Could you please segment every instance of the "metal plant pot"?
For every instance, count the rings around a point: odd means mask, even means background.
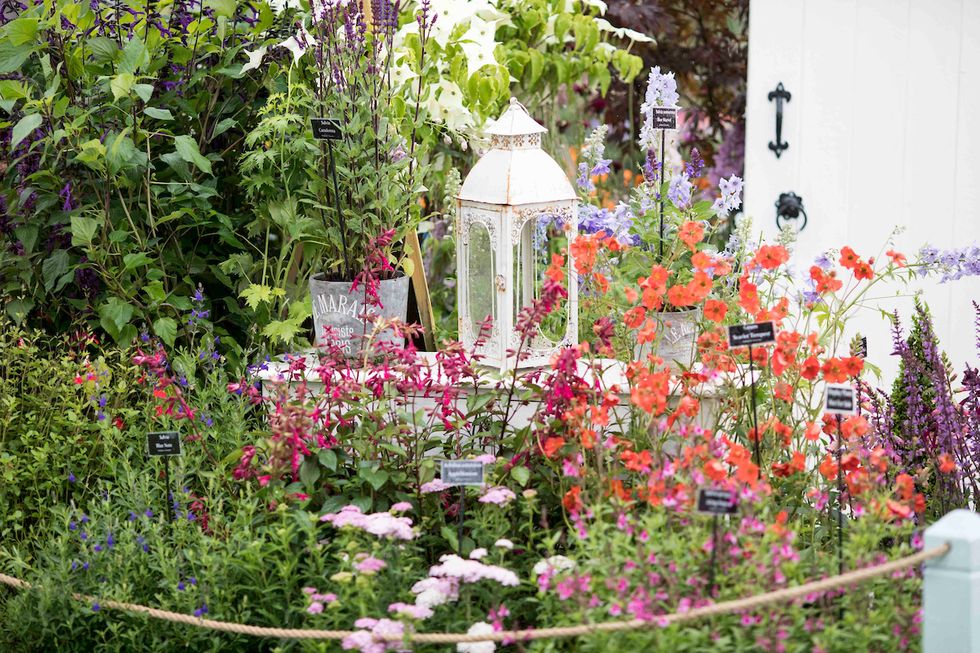
[[[381,306],[366,306],[364,286],[352,291],[350,281],[328,281],[322,273],[312,276],[309,283],[311,295],[316,346],[324,346],[324,327],[329,326],[333,328],[332,335],[333,344],[339,345],[344,352],[352,356],[358,355],[362,350],[365,337],[372,333],[374,326],[369,320],[361,319],[366,307],[368,313],[383,318],[397,318],[405,322],[407,315],[409,278],[405,276],[380,281],[378,292]],[[376,340],[392,342],[401,341],[389,328],[375,336]]]
[[[635,346],[634,355],[636,360],[643,360],[651,351],[674,369],[682,367],[688,368],[693,364],[696,351],[696,343],[698,332],[698,324],[701,318],[701,308],[693,308],[688,310],[656,313],[651,316],[657,321],[658,326],[657,337],[654,342]]]

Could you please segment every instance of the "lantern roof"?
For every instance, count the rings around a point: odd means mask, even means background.
[[[490,148],[476,163],[463,183],[458,196],[459,200],[502,205],[521,205],[575,200],[577,196],[562,167],[541,148],[541,134],[549,131],[534,120],[516,99],[512,98],[505,112],[486,130],[491,137]]]
[[[512,97],[509,106],[501,116],[489,126],[485,133],[495,136],[513,136],[546,133],[547,129],[535,121],[528,113],[525,107]]]

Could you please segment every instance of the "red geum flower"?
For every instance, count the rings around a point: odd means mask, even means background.
[[[682,225],[678,233],[679,239],[694,253],[696,244],[702,240],[704,235],[704,227],[700,222],[690,221],[686,221]]]
[[[859,280],[864,279],[869,280],[873,278],[873,269],[870,264],[862,261],[859,261],[854,267],[853,271],[855,278]]]
[[[566,444],[565,440],[560,437],[549,437],[543,442],[542,450],[546,457],[551,458]]]
[[[625,451],[620,454],[620,458],[623,462],[626,468],[630,470],[642,473],[649,473],[652,463],[651,453],[647,450],[641,452]]]
[[[583,509],[583,504],[580,497],[581,493],[581,486],[573,486],[563,495],[562,504],[566,510],[571,513],[579,512]]]
[[[829,383],[844,383],[848,378],[842,362],[839,358],[829,358],[823,364],[822,369],[824,380]]]
[[[717,323],[722,322],[725,318],[728,308],[726,303],[720,300],[713,299],[705,302],[704,309],[703,308],[704,315],[707,319]]]
[[[905,267],[907,264],[907,260],[905,255],[896,251],[897,250],[890,249],[886,251],[886,255],[890,257],[892,261],[892,263],[898,267]]]
[[[721,462],[713,459],[704,464],[703,470],[704,474],[713,481],[721,481],[727,477],[727,471]]]
[[[841,432],[844,437],[849,439],[855,437],[860,437],[866,434],[869,430],[869,426],[866,420],[863,416],[855,415],[847,418],[841,425]]]
[[[636,329],[641,325],[646,316],[646,309],[642,306],[636,306],[626,311],[624,318],[624,322],[627,327],[631,329]]]
[[[851,269],[860,261],[860,259],[852,248],[846,246],[841,249],[840,263],[843,267]]]
[[[850,377],[855,377],[859,376],[863,369],[864,365],[864,359],[858,356],[853,356],[841,359],[844,369],[846,375]]]
[[[778,245],[761,245],[752,261],[765,269],[773,270],[789,260],[789,254],[785,247]]]
[[[943,453],[938,457],[939,463],[939,471],[944,474],[949,474],[953,472],[957,469],[956,463],[948,453]]]
[[[640,330],[638,331],[637,340],[639,344],[651,342],[656,338],[657,325],[655,321],[651,319],[647,319]]]
[[[756,284],[750,282],[747,275],[743,275],[739,280],[739,305],[748,313],[753,315],[759,312],[761,308]]]
[[[808,380],[814,380],[819,374],[821,367],[819,361],[816,356],[810,356],[802,364],[800,372],[800,376]]]
[[[836,478],[838,470],[838,467],[836,462],[830,454],[827,454],[818,467],[819,472],[826,480],[832,480]]]

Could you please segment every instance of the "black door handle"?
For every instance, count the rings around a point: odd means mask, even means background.
[[[776,210],[776,219],[777,227],[781,230],[785,229],[788,225],[783,223],[784,220],[796,220],[802,215],[803,221],[797,231],[802,231],[806,227],[808,220],[806,212],[803,206],[803,202],[802,198],[793,192],[781,193],[775,204]]]
[[[775,90],[768,93],[769,102],[776,101],[776,116],[775,120],[776,130],[776,137],[775,142],[770,141],[768,145],[769,149],[773,151],[778,159],[783,151],[789,148],[789,143],[782,141],[782,134],[783,112],[784,102],[789,102],[791,99],[791,93],[785,90],[783,84],[779,82]]]

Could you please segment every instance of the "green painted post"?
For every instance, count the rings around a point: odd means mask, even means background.
[[[951,544],[951,550],[944,556],[925,563],[923,598],[924,608],[923,653],[980,653],[980,515],[968,510],[954,510],[925,530],[925,548],[929,549],[947,542]]]

